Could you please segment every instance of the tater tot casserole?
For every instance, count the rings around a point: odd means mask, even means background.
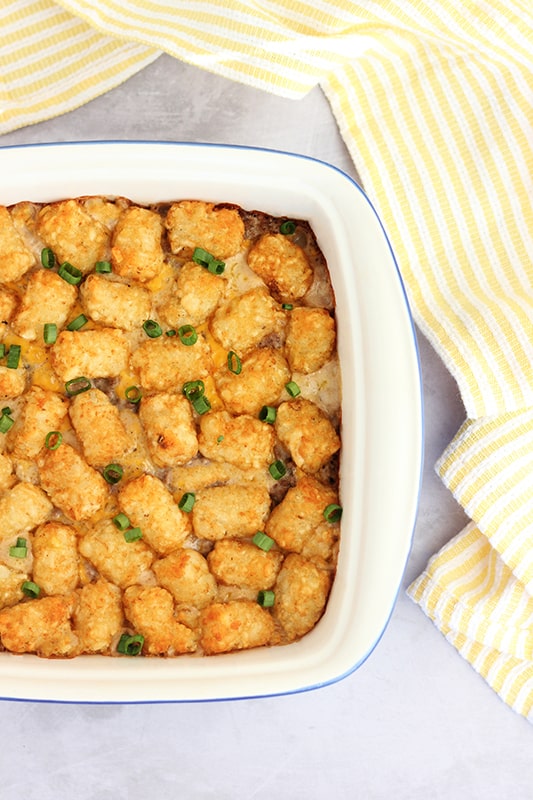
[[[142,205],[121,197],[81,196],[47,203],[26,201],[0,207],[0,494],[0,641],[3,651],[57,658],[91,654],[118,656],[210,655],[293,642],[310,632],[324,613],[336,571],[340,528],[339,467],[341,415],[341,377],[336,343],[335,298],[326,262],[308,222],[195,199]]]

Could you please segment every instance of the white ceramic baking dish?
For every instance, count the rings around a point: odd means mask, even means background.
[[[276,215],[308,219],[329,265],[337,302],[338,341],[343,385],[341,500],[344,508],[338,570],[325,615],[310,634],[290,645],[208,657],[183,656],[173,659],[84,656],[69,660],[46,660],[35,656],[0,653],[0,696],[6,698],[101,702],[181,701],[253,697],[289,693],[322,686],[348,675],[366,659],[382,635],[392,611],[410,548],[418,498],[422,458],[422,413],[420,374],[414,333],[405,293],[383,228],[367,197],[349,177],[331,166],[306,157],[249,148],[199,144],[106,142],[47,145],[0,148],[0,203],[6,205],[25,200],[48,201],[85,194],[122,195],[140,203],[187,198],[229,202]]]

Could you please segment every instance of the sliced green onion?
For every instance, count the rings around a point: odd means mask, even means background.
[[[114,524],[120,531],[124,531],[129,528],[131,524],[129,518],[123,513],[121,512],[115,516],[112,520]]]
[[[205,386],[203,380],[198,380],[194,381],[189,381],[183,384],[182,390],[184,395],[192,402],[195,397],[199,397],[203,395],[205,391]]]
[[[259,413],[259,419],[264,422],[272,424],[276,421],[277,411],[275,407],[265,405],[261,409]]]
[[[14,420],[7,414],[3,414],[0,417],[0,433],[7,433],[14,424]]]
[[[113,485],[117,483],[122,479],[123,475],[123,468],[118,464],[114,463],[110,463],[104,468],[103,473],[103,477],[108,483]]]
[[[301,390],[297,383],[293,381],[289,381],[285,386],[286,390],[291,397],[297,397],[301,392]]]
[[[112,272],[112,267],[110,261],[98,261],[95,265],[95,272],[102,274],[107,274]]]
[[[54,344],[57,339],[57,325],[54,323],[44,323],[43,336],[45,344]]]
[[[133,385],[126,388],[125,393],[125,397],[129,402],[133,403],[137,403],[141,400],[142,394],[142,390],[137,386]]]
[[[202,396],[190,398],[192,404],[195,411],[200,415],[207,413],[211,408],[210,402],[206,396],[202,394]]]
[[[74,396],[89,390],[92,385],[89,379],[83,376],[81,376],[68,381],[65,384],[65,391],[69,397]]]
[[[339,521],[342,515],[343,510],[341,506],[335,503],[331,503],[323,510],[323,515],[326,520],[331,523],[335,523]]]
[[[267,552],[271,549],[274,544],[274,540],[264,532],[258,531],[254,536],[252,540],[254,544],[262,550]]]
[[[178,507],[185,512],[190,512],[194,506],[196,498],[194,493],[190,492],[187,492],[183,494],[178,503]]]
[[[40,256],[42,266],[46,269],[52,269],[55,265],[55,256],[53,252],[50,248],[42,248]]]
[[[142,533],[141,528],[137,527],[133,527],[128,529],[124,531],[124,538],[126,542],[130,543],[142,539]]]
[[[29,597],[34,598],[38,597],[41,591],[38,585],[31,581],[24,581],[21,587],[22,592]]]
[[[72,331],[76,331],[80,329],[88,322],[88,318],[84,314],[80,314],[80,315],[70,322],[67,326],[67,330]]]
[[[162,329],[160,325],[155,320],[149,319],[143,323],[143,328],[146,334],[151,338],[157,338],[162,335]]]
[[[269,466],[269,471],[271,475],[275,480],[279,480],[286,474],[287,470],[285,464],[281,460],[277,460]]]
[[[286,235],[290,235],[294,233],[296,229],[296,225],[294,221],[290,220],[285,220],[280,226],[279,230],[281,234]]]
[[[272,607],[275,601],[275,593],[270,590],[259,591],[257,597],[257,601],[259,605],[265,608]]]
[[[130,656],[135,656],[141,653],[144,642],[144,637],[141,635],[130,635],[125,633],[121,637],[117,645],[117,652]]]
[[[7,407],[3,407],[1,411],[2,415],[10,415],[12,414],[12,410],[10,407],[6,406]]]
[[[58,271],[58,275],[62,278],[68,283],[72,285],[78,285],[82,278],[82,272],[77,268],[68,262],[63,262]]]
[[[217,259],[211,254],[202,248],[196,247],[192,256],[192,260],[205,268],[213,274],[219,275],[223,273],[225,269],[225,262]]]
[[[20,345],[11,345],[8,352],[7,357],[6,366],[11,369],[17,369],[20,361],[21,349]]]
[[[172,337],[176,336],[177,333],[175,329],[170,329],[164,333],[168,337]]]
[[[51,431],[46,435],[45,442],[45,447],[50,450],[54,450],[58,449],[62,442],[63,438],[61,432],[57,431]]]
[[[285,310],[292,310],[294,306],[290,303],[283,303],[282,305],[282,309]]]
[[[27,554],[27,540],[23,537],[18,537],[16,541],[16,545],[9,547],[9,555],[14,558],[26,558]]]
[[[192,325],[184,325],[179,328],[177,332],[181,342],[185,345],[188,346],[194,345],[197,341],[198,335],[195,329]]]
[[[230,351],[227,357],[227,361],[228,369],[233,373],[237,375],[241,373],[242,369],[242,364],[241,360],[238,355],[234,351]]]

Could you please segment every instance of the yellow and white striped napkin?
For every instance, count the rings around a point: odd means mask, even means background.
[[[383,218],[405,282],[415,319],[457,381],[466,410],[466,421],[439,461],[436,470],[473,521],[434,557],[408,591],[454,646],[513,709],[533,721],[533,207],[533,7],[528,0],[360,0],[57,0],[4,0],[0,8],[0,133],[68,111],[120,83],[164,52],[231,79],[290,97],[300,97],[316,84],[322,85],[365,188]]]

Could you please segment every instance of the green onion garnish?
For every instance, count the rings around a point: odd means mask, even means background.
[[[111,263],[108,261],[98,261],[95,265],[95,272],[103,274],[111,273],[112,271]]]
[[[261,549],[267,552],[271,549],[274,543],[273,539],[265,533],[259,530],[254,536],[252,540],[255,545]]]
[[[271,424],[275,423],[277,412],[275,407],[265,405],[261,409],[259,413],[259,419],[264,422]]]
[[[41,591],[38,585],[31,581],[24,581],[21,587],[22,592],[29,597],[34,598],[38,597]]]
[[[77,395],[90,389],[92,385],[89,379],[83,376],[81,376],[68,381],[65,384],[65,391],[69,397]]]
[[[126,388],[125,393],[125,397],[129,402],[133,403],[137,403],[141,400],[142,394],[141,389],[137,386],[132,385]]]
[[[61,432],[57,431],[50,431],[45,438],[45,447],[50,450],[54,450],[58,449],[62,442],[63,438]]]
[[[300,388],[296,382],[292,381],[289,381],[285,386],[286,390],[291,397],[297,397],[301,392]]]
[[[14,558],[26,558],[27,554],[27,540],[22,537],[18,537],[16,541],[16,545],[9,547],[9,555]]]
[[[210,272],[214,274],[219,275],[223,273],[225,268],[225,262],[218,260],[211,254],[202,248],[196,247],[192,256],[192,260],[205,268]]]
[[[269,590],[259,591],[257,596],[257,600],[258,604],[265,608],[272,607],[275,601],[275,595],[273,591]]]
[[[188,346],[194,345],[197,342],[198,336],[196,331],[192,325],[184,325],[179,328],[177,332],[181,342],[185,345]]]
[[[271,475],[275,480],[279,480],[286,474],[287,470],[285,464],[281,460],[277,460],[269,466],[269,471]]]
[[[190,512],[195,504],[195,494],[191,492],[187,492],[183,494],[178,503],[178,507],[185,512]]]
[[[60,267],[58,271],[58,275],[62,278],[68,283],[72,285],[78,285],[82,278],[82,272],[77,268],[68,262],[64,262]]]
[[[143,323],[143,328],[146,334],[151,338],[157,338],[162,335],[162,329],[160,325],[155,320],[149,319]]]
[[[327,522],[334,523],[338,522],[342,515],[342,507],[335,503],[331,503],[323,510],[323,515]]]
[[[296,225],[294,221],[290,220],[285,220],[280,226],[279,230],[281,234],[286,235],[290,235],[294,233],[296,229]]]
[[[43,336],[45,344],[54,344],[57,339],[57,325],[54,323],[44,323]]]
[[[176,336],[177,333],[175,329],[170,329],[166,331],[165,334],[168,337],[172,337]]]
[[[72,331],[76,331],[80,329],[88,322],[88,318],[84,314],[80,314],[80,315],[70,322],[67,326],[67,330]]]
[[[241,373],[242,369],[242,364],[241,360],[238,355],[234,351],[230,351],[227,357],[227,361],[228,369],[233,373],[237,375]]]
[[[130,527],[130,521],[128,517],[123,513],[121,512],[115,516],[112,520],[114,524],[120,531],[124,531]]]
[[[142,533],[141,528],[137,527],[133,527],[124,531],[124,538],[126,542],[130,543],[142,539]]]
[[[205,391],[205,386],[203,380],[197,380],[195,381],[189,381],[183,384],[182,390],[184,395],[192,402],[193,397],[199,397],[203,395]]]
[[[7,357],[6,366],[11,369],[17,369],[19,365],[20,360],[21,348],[19,345],[11,345],[8,352]]]
[[[200,416],[208,412],[211,408],[210,402],[206,396],[204,395],[198,397],[190,398],[194,409]]]
[[[55,265],[55,256],[53,252],[50,248],[45,248],[41,250],[40,258],[42,266],[46,269],[52,269]]]
[[[283,303],[282,305],[282,309],[285,310],[292,310],[293,308],[293,304],[289,303]]]
[[[103,477],[108,483],[113,485],[119,482],[123,476],[123,468],[119,464],[113,463],[109,463],[103,470]]]
[[[141,635],[130,635],[125,633],[121,637],[117,645],[117,652],[130,656],[135,656],[141,653],[144,642],[144,637]]]
[[[2,415],[10,415],[12,414],[12,410],[10,407],[6,406],[7,407],[3,407],[1,411]]]
[[[13,425],[14,421],[10,415],[6,414],[2,414],[0,417],[0,433],[7,433]]]

